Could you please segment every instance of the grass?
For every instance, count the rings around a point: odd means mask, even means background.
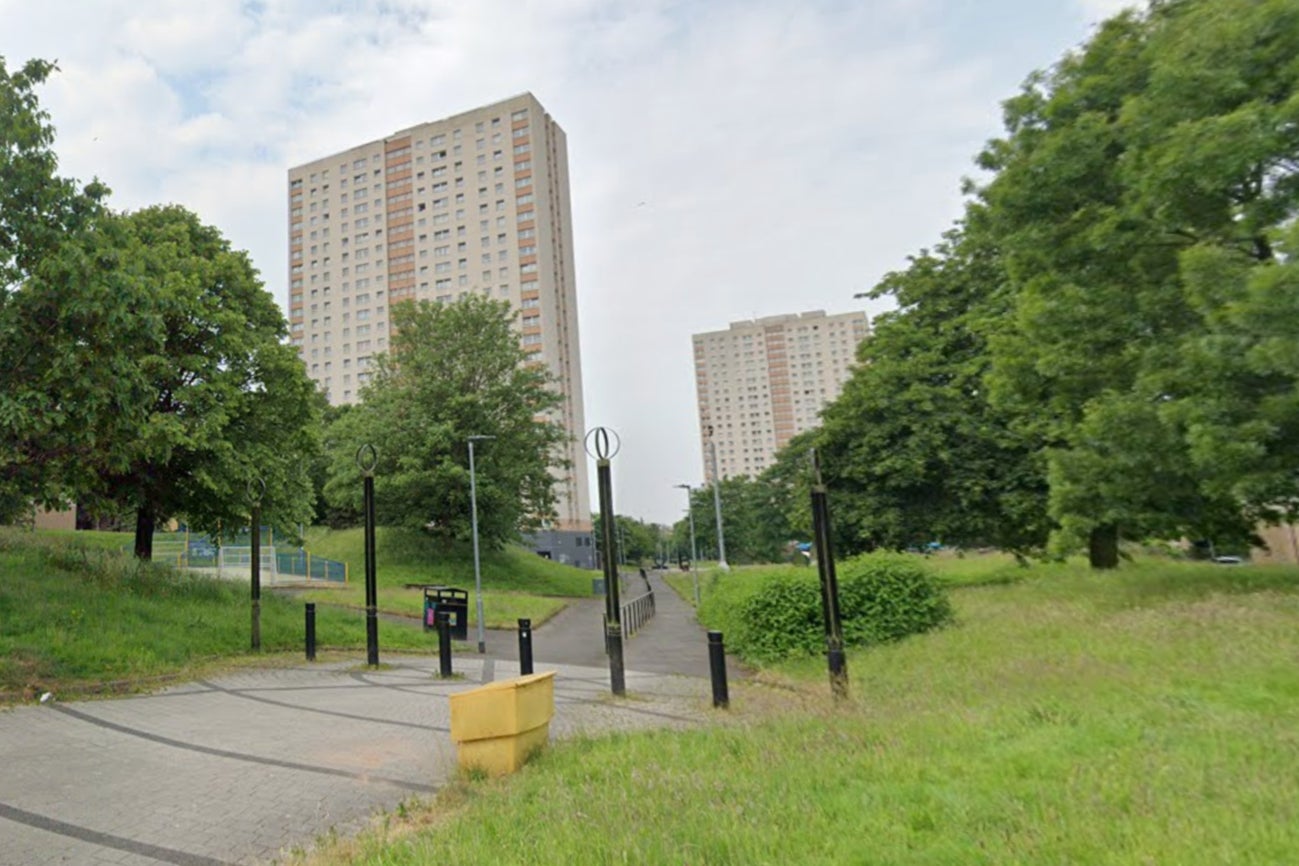
[[[46,690],[63,693],[100,690],[106,682],[125,689],[157,679],[178,676],[215,661],[250,658],[250,605],[248,584],[190,575],[157,564],[139,564],[104,539],[91,536],[89,545],[57,535],[0,529],[0,669],[0,699],[21,699]],[[302,652],[303,615],[300,603],[264,592],[261,602],[262,647],[265,652]],[[321,608],[316,617],[321,649],[365,647],[364,619],[354,611]],[[429,651],[435,646],[418,626],[383,623],[382,646],[405,651]]]
[[[823,659],[806,657],[765,672],[758,684],[732,683],[732,709],[716,727],[617,735],[560,743],[509,781],[462,780],[431,804],[315,855],[312,864],[413,865],[430,862],[626,863],[1139,864],[1293,863],[1299,842],[1299,578],[1294,568],[1248,566],[1237,568],[1142,561],[1103,575],[1071,563],[1032,566],[1007,583],[996,574],[1006,563],[958,564],[952,592],[958,623],[938,632],[850,654],[851,700],[840,707],[829,704]]]
[[[485,626],[491,628],[515,628],[518,618],[529,618],[538,626],[564,608],[566,597],[589,597],[592,573],[545,559],[515,544],[499,551],[483,551],[480,558]],[[407,583],[440,584],[466,589],[469,593],[469,626],[477,625],[472,550],[466,549],[443,550],[431,538],[409,531],[380,527],[376,528],[376,579],[380,611],[419,618],[423,615],[423,590],[406,588]],[[364,605],[364,538],[362,529],[333,530],[317,527],[307,532],[307,544],[313,554],[349,563],[351,578],[349,585],[315,589],[303,594],[303,599],[320,603],[360,607]]]
[[[486,628],[516,628],[518,618],[530,618],[535,626],[546,621],[565,607],[564,599],[515,593],[484,591],[484,619]],[[387,587],[377,592],[377,606],[379,612],[412,617],[418,619],[423,615],[423,590]],[[326,605],[338,605],[364,610],[365,598],[365,587],[354,580],[350,585],[331,588],[312,589],[298,594],[301,600]],[[476,595],[471,581],[466,588],[469,594],[468,626],[473,627],[477,624]]]
[[[401,587],[408,583],[439,584],[472,587],[474,583],[472,552],[468,545],[448,550],[440,546],[430,537],[407,530],[378,527],[376,531],[376,579],[379,587]],[[545,559],[518,545],[511,545],[502,550],[481,550],[481,581],[486,589],[543,596],[590,597],[593,573]],[[332,530],[314,526],[307,533],[307,545],[313,554],[349,563],[353,582],[361,580],[364,574],[364,539],[362,529]]]

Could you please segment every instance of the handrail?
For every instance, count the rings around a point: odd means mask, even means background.
[[[623,637],[628,638],[635,634],[639,629],[655,615],[656,609],[655,604],[654,591],[642,569],[641,576],[645,583],[646,592],[642,595],[623,603],[621,607],[621,621]]]

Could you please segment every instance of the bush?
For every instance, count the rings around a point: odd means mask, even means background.
[[[824,652],[825,644],[819,579],[815,569],[783,568],[732,574],[712,588],[698,611],[702,622],[725,633],[728,647],[746,660],[768,663],[803,654]],[[952,610],[941,586],[923,562],[916,557],[892,554],[865,554],[837,564],[842,625],[846,646],[865,646],[896,640],[941,626],[952,618]]]

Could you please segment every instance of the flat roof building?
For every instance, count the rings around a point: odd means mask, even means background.
[[[733,322],[727,330],[694,334],[693,341],[700,433],[704,459],[704,478],[713,482],[710,437],[716,448],[717,470],[720,477],[756,476],[772,464],[777,451],[799,432],[818,426],[821,408],[837,397],[851,373],[857,346],[869,334],[869,321],[864,311],[828,316],[823,310]]]
[[[557,415],[567,432],[566,469],[556,469],[558,529],[589,532],[591,524],[585,453],[581,447],[584,417],[573,255],[571,207],[565,133],[529,92],[500,102],[408,128],[288,170],[290,335],[311,376],[334,404],[354,403],[370,375],[372,357],[389,349],[392,304],[407,299],[449,302],[472,292],[508,302],[517,313],[518,338],[530,361],[544,363],[553,374],[563,399]]]

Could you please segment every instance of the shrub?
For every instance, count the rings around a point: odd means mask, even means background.
[[[822,652],[825,644],[819,579],[814,569],[782,568],[733,574],[712,588],[698,612],[703,622],[726,633],[727,646],[746,660],[768,663],[798,655]],[[937,627],[951,620],[951,607],[940,584],[921,560],[911,556],[891,554],[866,554],[839,563],[837,569],[843,634],[846,646],[864,646],[892,641]]]

